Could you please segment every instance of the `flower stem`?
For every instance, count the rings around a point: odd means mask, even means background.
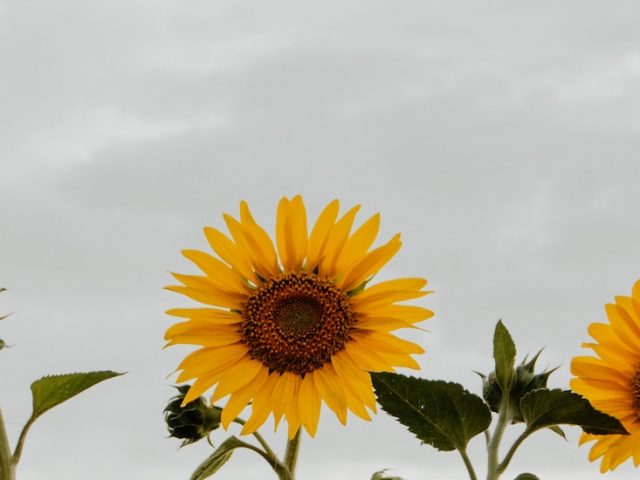
[[[1,409],[0,410],[0,480],[15,480],[15,464],[12,456],[8,439],[6,432]]]
[[[286,448],[284,462],[287,467],[289,471],[291,476],[291,480],[295,480],[295,469],[298,457],[299,446],[300,444],[301,429],[299,429],[295,436],[292,439],[288,440],[287,446]]]
[[[499,446],[505,429],[511,419],[509,409],[509,397],[508,393],[502,395],[501,405],[499,410],[498,421],[487,448],[488,450],[488,459],[487,480],[498,480],[501,472],[499,471],[498,454]]]
[[[459,451],[462,457],[464,463],[469,475],[470,480],[477,480],[477,476],[472,464],[466,452],[466,450],[461,449],[457,450]]]
[[[529,436],[531,432],[527,428],[516,440],[510,448],[502,462],[498,465],[497,470],[498,474],[501,474],[508,466],[515,452],[522,442]]]

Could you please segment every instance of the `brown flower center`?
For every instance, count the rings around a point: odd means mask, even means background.
[[[341,350],[349,337],[349,331],[355,320],[352,312],[351,303],[348,296],[330,281],[312,274],[298,273],[287,273],[271,279],[262,285],[248,298],[243,314],[242,333],[252,356],[266,365],[270,370],[282,373],[287,371],[301,375],[313,371],[331,360],[331,356]]]
[[[639,421],[640,419],[640,365],[639,365],[632,380],[631,390],[633,397],[633,404],[635,408]]]

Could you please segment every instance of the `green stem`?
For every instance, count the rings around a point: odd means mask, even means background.
[[[240,441],[241,447],[249,449],[257,453],[263,457],[271,466],[281,480],[293,480],[289,472],[287,467],[280,461],[276,458],[269,455],[263,450],[255,446],[245,442]]]
[[[22,451],[27,432],[28,432],[31,426],[35,422],[35,417],[31,416],[24,426],[22,430],[15,448],[13,456],[13,462],[17,465],[21,456]]]
[[[289,471],[291,476],[291,480],[295,480],[295,470],[297,462],[300,443],[301,431],[301,427],[294,437],[288,441],[286,449],[285,454],[284,462],[287,467]]]
[[[7,436],[4,422],[1,409],[0,410],[0,480],[15,480],[15,463],[10,448],[9,441]]]
[[[254,451],[262,456],[271,466],[278,476],[279,480],[293,480],[293,477],[287,465],[280,460],[265,439],[256,431],[252,433],[254,437],[262,447],[262,449],[243,441],[243,447]],[[242,418],[237,418],[232,421],[243,426],[246,423]]]
[[[272,458],[277,459],[277,456],[270,446],[262,436],[256,431],[252,434],[264,449],[264,452]],[[243,425],[246,423],[243,419],[237,418],[232,421],[241,425]]]
[[[497,469],[498,475],[504,472],[508,466],[515,452],[522,442],[532,433],[527,428],[516,440],[510,448],[502,462],[498,465]]]
[[[487,480],[498,480],[501,472],[498,471],[498,452],[500,443],[506,427],[510,421],[509,402],[509,396],[507,391],[507,395],[503,393],[498,417],[498,421],[487,448],[488,450],[488,459]]]
[[[472,464],[466,452],[466,450],[460,449],[458,450],[462,457],[464,463],[469,475],[470,480],[477,480],[477,476]]]

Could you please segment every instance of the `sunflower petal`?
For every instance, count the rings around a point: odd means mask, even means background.
[[[339,204],[338,200],[334,200],[326,206],[319,216],[310,234],[309,239],[307,257],[307,271],[313,271],[323,258],[328,236],[335,223],[339,209]]]
[[[354,265],[344,276],[339,282],[338,286],[345,291],[349,291],[362,283],[377,273],[397,252],[401,246],[400,235],[397,234],[386,244],[371,251],[359,262]]]

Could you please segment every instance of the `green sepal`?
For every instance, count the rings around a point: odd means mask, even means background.
[[[541,480],[536,475],[529,473],[521,473],[523,474],[519,474],[514,480]]]
[[[515,373],[514,369],[516,350],[514,342],[509,332],[500,319],[495,328],[493,342],[493,354],[495,361],[495,369],[497,382],[503,392],[509,392],[513,382]]]
[[[541,389],[530,392],[521,398],[520,405],[522,414],[527,425],[527,429],[531,432],[547,427],[551,427],[555,425],[564,424],[580,426],[587,433],[600,435],[613,434],[628,434],[619,420],[595,409],[584,397],[570,391]]]
[[[231,457],[234,449],[244,446],[245,444],[235,436],[231,436],[224,441],[214,452],[197,467],[190,478],[190,480],[203,480],[211,476],[219,470]]]
[[[408,428],[420,440],[442,451],[464,450],[470,439],[487,429],[491,422],[491,412],[482,399],[464,389],[460,384],[438,380],[428,380],[399,374],[385,373],[371,373],[373,384],[378,401],[384,410]]]
[[[32,383],[31,388],[33,400],[33,406],[32,419],[36,419],[46,411],[58,405],[100,382],[124,374],[111,371],[96,371],[92,372],[67,374],[46,376]]]

